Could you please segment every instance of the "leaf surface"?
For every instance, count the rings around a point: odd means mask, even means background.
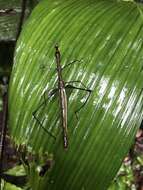
[[[53,0],[42,1],[35,9],[25,26],[18,42],[15,54],[15,63],[12,74],[11,79],[9,95],[9,120],[11,133],[13,138],[17,144],[27,144],[30,150],[38,153],[47,151],[53,154],[55,163],[46,182],[47,186],[46,188],[54,190],[60,189],[65,190],[94,190],[102,190],[106,189],[117,172],[125,155],[128,151],[135,137],[135,134],[141,123],[143,111],[143,95],[142,91],[143,85],[142,81],[143,73],[143,21],[136,4],[129,2],[124,2],[89,0]],[[79,60],[74,64],[64,69],[62,73],[64,81],[81,81],[87,88],[93,90],[88,101],[78,114],[78,120],[75,115],[75,111],[80,107],[87,97],[87,93],[79,90],[67,90],[68,100],[68,130],[69,146],[66,152],[63,147],[62,130],[60,123],[59,99],[58,94],[46,102],[46,106],[38,110],[37,115],[38,119],[43,123],[44,127],[56,136],[56,141],[42,129],[33,117],[32,114],[44,100],[43,93],[47,92],[47,98],[49,90],[57,87],[57,79],[55,59],[55,45],[58,44],[61,52],[61,64],[64,65],[75,60]],[[75,85],[81,88],[81,84],[74,83],[74,87]]]

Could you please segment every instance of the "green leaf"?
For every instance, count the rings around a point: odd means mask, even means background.
[[[6,182],[2,180],[2,183],[0,184],[1,186],[0,185],[1,190],[23,190],[23,189],[16,186],[12,184]]]
[[[80,190],[91,189],[102,190],[107,189],[118,170],[135,137],[135,134],[140,125],[143,114],[143,95],[142,90],[143,86],[142,82],[143,72],[143,20],[136,4],[129,2],[120,2],[101,0],[53,0],[43,0],[35,9],[25,26],[18,42],[15,54],[15,62],[12,73],[9,92],[9,125],[12,136],[16,144],[26,144],[31,152],[42,153],[46,151],[54,155],[54,165],[45,183],[46,189],[55,190],[60,189],[65,190],[82,189]],[[62,130],[60,124],[58,95],[46,102],[46,106],[42,109],[38,110],[37,116],[41,122],[45,119],[43,123],[44,127],[57,137],[56,141],[41,128],[33,117],[32,114],[44,100],[43,96],[44,92],[57,87],[57,76],[55,70],[56,66],[55,61],[55,50],[54,46],[58,43],[60,49],[62,58],[62,65],[75,60],[82,60],[63,70],[63,79],[66,81],[80,81],[92,90],[89,100],[78,114],[78,121],[74,113],[82,104],[88,94],[79,90],[67,91],[68,99],[68,130],[69,146],[66,152],[63,147]],[[79,86],[81,84],[73,84]]]
[[[22,176],[26,175],[26,174],[24,170],[23,165],[17,165],[19,166],[14,166],[16,167],[12,168],[5,172],[5,174],[7,174],[16,176],[20,176],[24,175]]]

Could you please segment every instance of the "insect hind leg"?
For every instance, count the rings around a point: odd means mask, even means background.
[[[55,141],[56,139],[56,137],[49,131],[43,126],[44,121],[43,119],[42,123],[36,115],[37,112],[41,109],[45,107],[48,100],[56,93],[58,89],[57,88],[52,90],[48,93],[48,98],[46,98],[46,92],[47,92],[46,90],[44,94],[43,97],[44,95],[44,100],[32,114],[32,115],[41,128],[48,134],[53,138],[54,138]]]

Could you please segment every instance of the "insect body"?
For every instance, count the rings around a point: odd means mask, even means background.
[[[67,119],[67,115],[68,111],[67,106],[67,98],[66,91],[67,89],[71,89],[75,90],[75,89],[88,92],[89,93],[88,96],[82,106],[75,111],[75,113],[79,112],[81,109],[87,102],[91,92],[92,92],[90,89],[86,88],[86,86],[80,81],[73,81],[65,82],[63,79],[62,74],[62,70],[74,63],[78,61],[79,60],[76,60],[68,64],[63,67],[61,67],[61,55],[58,47],[56,44],[55,49],[56,67],[58,78],[58,88],[53,89],[48,91],[45,91],[44,96],[44,100],[32,114],[33,116],[46,133],[47,133],[56,140],[56,137],[44,127],[42,122],[38,119],[36,115],[37,111],[46,105],[46,101],[48,100],[54,95],[58,92],[59,102],[60,115],[63,139],[63,145],[64,149],[67,149],[68,147],[68,138]],[[78,87],[71,85],[74,83],[78,83],[84,87]],[[48,93],[48,97],[46,98],[47,93]]]
[[[61,118],[61,122],[63,137],[64,148],[66,149],[68,146],[67,124],[67,97],[65,88],[65,84],[62,78],[62,70],[60,62],[61,62],[61,57],[60,52],[57,45],[56,47],[55,45],[56,50],[55,54],[57,67],[58,77],[58,82],[59,98],[60,106]]]

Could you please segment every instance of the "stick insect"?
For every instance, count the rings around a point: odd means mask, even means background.
[[[33,116],[42,128],[52,137],[56,140],[56,137],[51,133],[44,127],[42,122],[40,122],[36,115],[36,112],[42,107],[46,105],[46,95],[48,92],[48,100],[54,95],[58,92],[59,103],[60,115],[61,124],[62,130],[63,141],[63,145],[64,149],[67,149],[68,147],[68,137],[67,118],[68,114],[67,103],[67,98],[66,89],[76,89],[88,92],[88,95],[85,101],[75,112],[75,114],[80,111],[82,107],[86,104],[89,98],[92,91],[93,90],[88,89],[81,81],[72,81],[66,82],[63,80],[62,71],[64,69],[74,63],[78,61],[78,60],[73,61],[63,67],[61,67],[61,54],[58,45],[56,45],[55,48],[55,52],[56,68],[58,79],[58,87],[49,91],[45,91],[44,96],[44,102],[42,102],[40,106],[33,112]],[[78,87],[71,85],[73,83],[79,83],[84,87]]]

